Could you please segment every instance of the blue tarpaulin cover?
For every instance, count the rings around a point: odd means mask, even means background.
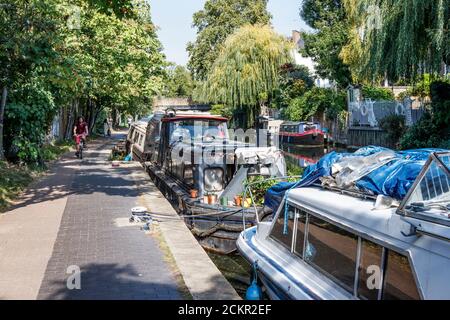
[[[332,176],[332,166],[344,160],[351,160],[351,158],[375,156],[378,154],[392,154],[385,163],[363,176],[355,182],[355,186],[363,192],[378,195],[385,195],[399,200],[403,199],[414,182],[425,164],[431,153],[436,152],[448,152],[448,150],[438,149],[422,149],[402,151],[396,152],[386,148],[374,146],[370,146],[359,149],[354,153],[342,153],[332,152],[321,158],[319,162],[306,168],[301,180],[293,183],[283,182],[272,187],[266,192],[264,204],[276,212],[286,192],[293,188],[297,188],[306,187],[318,182],[321,177]]]

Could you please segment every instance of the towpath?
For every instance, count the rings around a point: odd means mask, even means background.
[[[72,153],[65,156],[54,165],[49,175],[31,187],[8,212],[0,215],[0,299],[182,299],[190,295],[184,291],[175,267],[167,257],[167,253],[162,249],[160,237],[145,234],[139,227],[128,223],[131,208],[141,204],[139,190],[132,172],[143,169],[136,166],[125,166],[114,169],[107,160],[114,140],[99,139],[89,145],[83,161],[76,159]],[[81,271],[78,283],[77,269]],[[79,282],[81,289],[76,289]]]

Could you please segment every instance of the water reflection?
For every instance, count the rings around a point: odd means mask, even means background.
[[[333,151],[341,152],[346,151],[345,149],[328,147],[301,147],[294,145],[282,144],[280,149],[284,151],[286,162],[288,169],[297,168],[305,168],[311,165],[315,164],[325,155]]]

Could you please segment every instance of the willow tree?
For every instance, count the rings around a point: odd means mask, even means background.
[[[234,109],[242,108],[246,111],[248,120],[247,125],[252,126],[256,117],[259,113],[261,107],[279,85],[279,72],[282,65],[292,62],[292,45],[283,37],[274,32],[270,26],[264,25],[245,25],[228,37],[206,80],[200,87],[197,98],[204,102],[223,104]]]
[[[383,78],[391,80],[406,79],[413,79],[416,75],[426,73],[436,74],[441,73],[445,64],[450,64],[450,34],[449,30],[450,18],[450,0],[435,0],[431,1],[415,0],[344,0],[345,8],[353,24],[353,30],[348,44],[342,51],[341,55],[346,63],[350,64],[354,76],[359,80],[367,80],[371,81]]]

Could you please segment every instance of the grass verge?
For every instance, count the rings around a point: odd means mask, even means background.
[[[5,161],[0,161],[0,212],[4,212],[15,198],[27,187],[34,181],[43,175],[47,169],[46,165],[42,166],[36,165],[18,165],[9,163]],[[70,150],[74,142],[68,141],[60,142],[43,146],[41,150],[44,162],[45,163],[57,160],[62,155]]]

